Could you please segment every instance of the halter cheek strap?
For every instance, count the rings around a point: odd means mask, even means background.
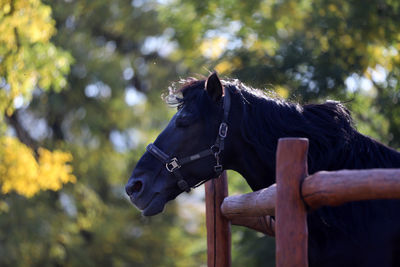
[[[184,191],[189,192],[191,188],[180,172],[180,168],[184,165],[191,162],[213,155],[216,161],[216,163],[213,168],[213,170],[217,177],[222,173],[223,167],[220,162],[220,154],[224,149],[224,142],[227,135],[228,129],[227,123],[229,114],[230,106],[230,95],[228,89],[225,89],[225,92],[223,106],[223,116],[222,120],[220,124],[218,134],[215,143],[208,149],[199,152],[190,156],[179,159],[176,157],[171,157],[164,152],[155,145],[151,143],[146,148],[146,150],[159,160],[165,164],[165,168],[174,175],[178,179],[177,184],[180,189]],[[192,187],[196,187],[200,185],[206,181],[204,181]]]

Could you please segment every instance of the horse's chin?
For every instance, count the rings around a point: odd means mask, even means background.
[[[152,216],[156,215],[160,213],[164,210],[165,205],[167,201],[166,198],[159,194],[156,194],[154,197],[147,206],[147,207],[142,210],[142,215],[145,216]]]

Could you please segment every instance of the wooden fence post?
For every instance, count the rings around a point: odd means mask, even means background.
[[[281,138],[278,143],[276,167],[277,192],[276,207],[276,267],[308,267],[308,244],[307,213],[306,208],[301,196],[301,185],[302,181],[308,174],[307,164],[308,140],[304,138]]]
[[[207,230],[207,259],[208,267],[231,267],[231,237],[230,222],[222,215],[220,207],[224,199],[228,194],[227,176],[225,170],[219,178],[211,180],[205,183],[206,224]]]

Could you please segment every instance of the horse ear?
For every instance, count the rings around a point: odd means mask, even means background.
[[[213,72],[207,79],[205,85],[205,89],[208,93],[211,98],[215,101],[219,101],[221,99],[223,92],[223,88],[220,80],[216,72]]]

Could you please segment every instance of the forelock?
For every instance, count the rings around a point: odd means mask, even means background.
[[[193,77],[191,77],[184,79],[179,79],[181,80],[171,83],[171,84],[168,88],[168,93],[163,94],[162,97],[168,106],[173,107],[177,107],[183,104],[184,100],[184,95],[188,93],[190,91],[195,89],[201,85],[201,83],[204,83],[204,80],[199,80]]]

